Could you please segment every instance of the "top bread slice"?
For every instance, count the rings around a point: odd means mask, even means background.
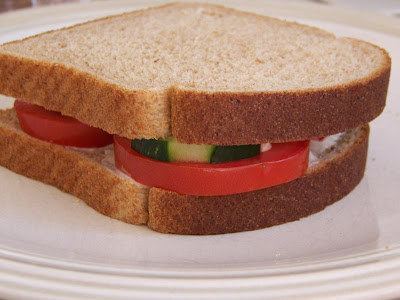
[[[248,144],[266,142],[283,142],[330,135],[348,130],[370,121],[379,115],[384,108],[390,72],[391,61],[386,51],[369,43],[349,38],[340,38],[316,28],[209,4],[187,3],[174,3],[167,5],[105,18],[50,32],[0,46],[0,93],[56,110],[111,133],[131,138],[157,138],[173,135],[181,142],[203,144]]]

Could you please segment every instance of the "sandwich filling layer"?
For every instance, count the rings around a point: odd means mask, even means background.
[[[368,125],[361,126],[342,135],[335,145],[321,154],[319,162],[309,167],[304,175],[295,180],[269,188],[246,193],[218,196],[198,196],[184,195],[162,189],[145,187],[133,184],[131,179],[105,167],[103,158],[114,153],[112,146],[89,150],[65,147],[46,142],[30,136],[22,131],[14,110],[0,111],[0,165],[22,175],[56,187],[83,200],[86,204],[104,215],[132,224],[146,224],[155,231],[182,234],[213,234],[253,230],[297,220],[319,211],[350,193],[363,177],[365,167],[368,143]]]
[[[205,196],[237,194],[266,188],[288,182],[302,176],[309,166],[317,163],[323,153],[333,147],[340,138],[341,134],[313,141],[303,141],[286,143],[254,145],[231,146],[198,145],[182,144],[171,138],[164,140],[130,140],[114,135],[114,152],[110,145],[104,149],[104,156],[101,163],[120,176],[133,178],[133,182],[140,186],[158,187],[183,194]],[[85,151],[93,151],[89,148],[100,148],[112,143],[112,136],[99,129],[93,128],[70,117],[63,116],[59,113],[48,111],[41,107],[16,100],[15,106],[22,130],[32,136],[53,143],[69,147],[77,147]]]

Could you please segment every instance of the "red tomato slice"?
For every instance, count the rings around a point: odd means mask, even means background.
[[[84,124],[73,118],[61,115],[61,113],[47,110],[42,107],[16,100],[14,105],[22,130],[28,134],[39,139],[47,141],[56,144],[81,148],[91,148],[102,147],[111,144],[113,140],[112,135],[109,134],[100,129]]]
[[[114,147],[116,168],[129,175],[136,181],[145,185],[173,191],[183,194],[208,196],[215,195],[224,195],[240,193],[261,189],[291,181],[299,177],[308,169],[309,141],[273,144],[271,150],[261,153],[254,157],[237,161],[218,164],[192,163],[176,163],[156,161],[141,155],[130,147],[130,139],[114,136]]]

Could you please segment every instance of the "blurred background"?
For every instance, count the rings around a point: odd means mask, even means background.
[[[55,5],[60,3],[75,2],[85,2],[81,0],[0,0],[0,13],[17,9],[39,6],[50,5]]]
[[[400,18],[400,0],[291,0],[294,1],[307,1],[321,4],[322,5],[335,5],[340,6],[347,7],[360,10],[364,10],[377,13],[395,16]],[[98,1],[103,1],[101,0],[0,0],[0,13],[4,13],[8,11],[25,8],[32,7],[42,6],[47,5],[56,5],[60,3],[75,2]]]

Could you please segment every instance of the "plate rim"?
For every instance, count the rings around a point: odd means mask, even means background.
[[[134,277],[153,278],[157,273],[164,272],[163,278],[168,282],[174,284],[178,288],[183,280],[193,280],[193,287],[199,288],[197,280],[204,280],[202,285],[204,289],[210,285],[205,284],[211,278],[226,281],[226,279],[251,279],[267,281],[277,279],[276,284],[281,283],[282,276],[294,274],[274,274],[266,273],[264,268],[238,271],[234,277],[227,276],[233,271],[200,270],[178,270],[172,271],[143,269],[137,268],[135,272],[120,273],[116,272],[102,272],[97,268],[91,269],[90,265],[79,263],[77,269],[65,268],[61,266],[71,262],[63,261],[60,266],[53,263],[61,260],[50,260],[50,265],[45,263],[40,257],[22,253],[7,253],[8,250],[0,246],[0,261],[7,262],[11,264],[17,263],[20,268],[16,271],[29,282],[31,282],[24,270],[36,268],[37,275],[50,275],[55,267],[65,275],[72,273],[84,276],[92,276],[105,275],[109,279],[122,276]],[[368,22],[373,14],[346,9],[345,17],[352,17],[348,22],[332,17],[338,13],[343,13],[343,8],[334,7],[326,8],[308,2],[300,4],[296,2],[270,0],[265,2],[275,3],[284,3],[298,12],[302,9],[310,9],[308,13],[301,17],[342,24],[364,29],[372,30],[398,37],[400,36],[400,20],[382,15],[377,18],[382,24],[378,26],[374,23]],[[359,262],[351,266],[345,265],[338,267],[315,269],[299,273],[310,275],[308,279],[315,282],[318,277],[336,279],[339,271],[345,271],[349,276],[356,271],[367,270],[371,271],[371,267],[386,269],[400,268],[400,246],[389,249],[378,249],[373,253],[367,254],[362,257],[356,255],[338,261]],[[43,7],[14,12],[0,16],[0,27],[11,16],[20,14],[24,17],[32,13],[37,14],[49,13],[60,9],[61,5],[66,8],[74,10],[80,7],[87,9],[94,5],[99,4],[99,8],[93,12],[93,15],[106,9],[107,5],[111,5],[111,1],[100,2],[90,1],[81,3],[61,4],[56,7]],[[123,9],[127,5],[132,6],[132,2],[125,0],[112,1],[113,6],[118,3],[117,7]],[[136,1],[135,5],[166,2],[171,2],[154,0],[149,2],[145,1]],[[394,291],[391,295],[400,296],[400,287],[395,291],[394,286],[395,282],[389,286]],[[240,1],[226,2],[222,1],[207,1],[209,2],[224,3],[228,6],[232,6]],[[19,25],[9,23],[13,31],[17,30]],[[4,288],[0,287],[0,295],[7,295]],[[0,277],[5,276],[4,271],[0,266]],[[355,15],[360,16],[360,22],[355,22]],[[330,263],[322,262],[316,264],[322,266]],[[244,274],[249,271],[255,273],[249,276]],[[20,22],[19,18],[14,18],[12,22]],[[400,281],[400,271],[395,274]],[[191,275],[192,277],[182,276],[182,274]],[[260,1],[251,1],[251,3],[260,3]],[[225,293],[229,293],[229,290],[225,289]],[[161,288],[165,283],[160,283]],[[150,288],[147,292],[151,294]],[[22,255],[26,257],[21,259]],[[201,276],[192,276],[197,274]]]

